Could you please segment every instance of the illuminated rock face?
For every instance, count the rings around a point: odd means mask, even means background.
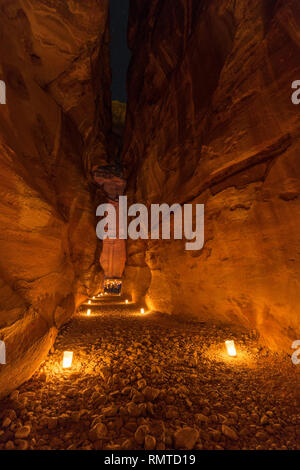
[[[94,171],[94,180],[98,187],[102,189],[105,195],[107,203],[114,206],[116,215],[116,229],[117,239],[112,239],[108,238],[103,241],[100,259],[100,263],[106,278],[121,278],[124,271],[126,259],[126,245],[125,240],[118,238],[119,230],[119,196],[123,195],[126,184],[126,182],[121,175],[121,171],[117,168],[107,166],[103,168],[99,168]]]
[[[0,396],[10,391],[30,376],[46,355],[60,326],[73,314],[75,307],[100,281],[99,250],[95,233],[95,214],[94,199],[83,171],[84,165],[88,169],[91,163],[83,145],[92,141],[106,154],[105,134],[111,125],[109,84],[110,78],[107,32],[107,17],[108,1],[87,0],[83,2],[59,0],[2,0],[0,7],[0,78],[7,84],[7,105],[0,106],[0,240],[0,339],[5,341],[7,352],[7,366],[0,366]],[[93,136],[96,111],[97,117],[98,140]]]
[[[210,320],[228,321],[257,328],[270,347],[290,349],[293,340],[300,337],[300,277],[299,270],[300,242],[299,223],[300,201],[299,174],[300,130],[299,109],[291,103],[291,83],[300,77],[300,5],[292,0],[277,2],[261,0],[236,2],[224,0],[196,1],[143,1],[131,0],[129,36],[133,57],[129,75],[129,100],[123,159],[128,168],[129,195],[135,202],[204,203],[206,208],[205,248],[199,252],[184,252],[184,242],[151,242],[135,247],[130,242],[126,283],[134,296],[143,294],[149,287],[146,298],[150,307],[164,312]],[[139,278],[146,280],[142,293]]]

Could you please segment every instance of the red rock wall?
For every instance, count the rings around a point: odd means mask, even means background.
[[[0,365],[0,395],[7,393],[30,376],[46,355],[60,326],[73,314],[76,305],[98,285],[100,273],[98,245],[94,230],[96,221],[93,196],[84,171],[92,165],[86,159],[85,146],[92,137],[96,115],[99,133],[98,139],[104,154],[106,146],[105,136],[111,125],[110,96],[109,88],[110,78],[107,19],[108,15],[108,1],[86,0],[2,0],[0,7],[0,79],[5,81],[7,86],[7,105],[0,105],[0,309],[0,339],[5,341],[7,349],[7,366]]]
[[[143,280],[147,303],[151,308],[172,314],[195,317],[202,320],[227,321],[256,328],[270,347],[290,350],[292,342],[300,337],[299,238],[300,193],[299,180],[300,128],[299,109],[291,103],[291,83],[300,78],[300,3],[293,0],[164,0],[131,0],[129,40],[133,55],[128,77],[129,101],[123,156],[129,179],[129,195],[134,202],[205,203],[205,248],[197,253],[184,251],[184,242],[151,242],[135,248],[130,241],[126,286],[137,297],[137,279]]]

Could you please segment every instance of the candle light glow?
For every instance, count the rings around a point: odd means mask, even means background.
[[[67,351],[64,352],[63,361],[63,368],[70,368],[72,365],[73,356],[73,352]]]
[[[225,341],[225,343],[228,355],[232,357],[236,357],[237,355],[237,354],[234,342],[233,340],[227,340],[229,341]]]

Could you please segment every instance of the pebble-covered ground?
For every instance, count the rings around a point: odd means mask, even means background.
[[[260,346],[253,331],[235,330],[227,326],[181,321],[160,314],[148,313],[142,316],[134,305],[112,304],[106,301],[100,301],[91,306],[92,314],[88,318],[85,307],[61,331],[53,349],[33,378],[0,403],[0,449],[91,449],[122,450],[145,449],[149,450],[192,449],[300,449],[300,366],[294,366],[290,358],[272,354]],[[234,338],[238,353],[237,358],[228,358],[223,342]],[[62,368],[62,354],[66,350],[75,352],[72,368],[68,370]]]

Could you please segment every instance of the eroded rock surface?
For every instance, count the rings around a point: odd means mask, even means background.
[[[30,376],[47,353],[56,336],[57,330],[72,314],[76,306],[94,287],[99,276],[99,268],[95,227],[94,202],[83,168],[90,168],[84,150],[92,135],[96,113],[99,132],[97,138],[104,154],[106,150],[105,134],[111,125],[110,99],[109,88],[110,76],[107,33],[108,1],[22,0],[3,0],[0,7],[0,79],[5,81],[7,88],[7,105],[0,106],[0,240],[0,339],[5,341],[7,350],[7,365],[0,368],[0,395],[7,393]]]
[[[154,310],[203,319],[217,319],[256,327],[270,347],[290,350],[292,342],[300,336],[299,241],[299,149],[300,124],[299,109],[291,103],[291,83],[300,77],[300,5],[292,0],[279,1],[247,0],[242,2],[228,1],[141,1],[131,0],[129,40],[133,55],[129,73],[129,100],[123,159],[128,168],[129,194],[133,202],[156,203],[204,203],[206,208],[205,225],[205,248],[198,252],[185,252],[183,242],[150,242],[141,250],[129,250],[127,284],[136,297],[139,276],[142,269],[148,280],[147,303]],[[152,272],[150,277],[144,262]]]

